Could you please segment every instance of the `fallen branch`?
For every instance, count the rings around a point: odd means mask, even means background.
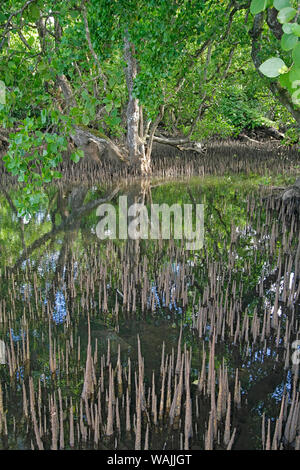
[[[170,138],[154,136],[152,140],[158,143],[169,145],[177,147],[179,150],[184,151],[190,150],[201,154],[205,152],[205,147],[202,143],[198,142],[194,142],[192,141],[188,138],[182,137],[184,138]]]
[[[251,138],[245,134],[243,133],[241,133],[240,136],[241,137],[247,140],[255,143],[259,144],[262,143],[256,140]]]

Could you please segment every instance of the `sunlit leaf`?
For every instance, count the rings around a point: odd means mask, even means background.
[[[271,58],[267,60],[258,68],[261,72],[261,73],[270,78],[274,78],[280,75],[280,69],[285,66],[285,64],[282,59],[278,58]]]
[[[286,23],[287,23],[293,19],[297,13],[297,12],[294,8],[290,7],[286,7],[288,8],[283,8],[283,9],[279,11],[277,18],[278,20],[281,24]]]

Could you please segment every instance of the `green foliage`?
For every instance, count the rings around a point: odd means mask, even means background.
[[[271,123],[267,118],[263,116],[260,101],[252,97],[248,96],[244,89],[242,90],[231,87],[226,92],[221,98],[219,106],[219,110],[227,121],[233,128],[235,134],[237,134],[244,129],[251,129]]]
[[[55,169],[62,160],[62,152],[66,151],[68,146],[67,135],[71,128],[70,123],[65,117],[54,111],[48,115],[46,110],[42,110],[39,117],[34,119],[28,117],[21,122],[18,132],[14,133],[10,135],[10,143],[8,151],[3,158],[6,167],[11,173],[17,177],[18,181],[24,188],[24,197],[21,197],[15,201],[21,217],[30,212],[30,208],[34,212],[39,209],[39,204],[45,200],[45,194],[42,189],[43,183],[49,183],[54,179],[60,178],[61,174]],[[54,126],[58,127],[65,132],[59,134],[54,132],[50,133],[43,129],[47,122]],[[77,162],[84,155],[80,149],[71,155],[72,160]]]
[[[162,124],[167,133],[174,135],[181,133],[198,140],[215,135],[227,137],[236,134],[245,127],[254,127],[268,122],[270,108],[275,109],[279,119],[286,114],[268,93],[268,83],[255,75],[248,32],[251,28],[251,15],[245,16],[248,6],[238,5],[229,24],[228,14],[233,4],[228,0],[222,2],[179,0],[168,2],[161,0],[142,2],[138,0],[91,0],[85,3],[86,19],[89,29],[88,38],[81,0],[75,0],[37,0],[25,8],[22,14],[17,12],[23,4],[18,0],[10,0],[0,4],[0,34],[2,45],[0,52],[0,79],[6,84],[6,104],[0,104],[0,128],[11,129],[8,152],[5,157],[6,168],[16,177],[24,189],[23,210],[29,213],[31,201],[36,208],[39,194],[41,199],[44,185],[59,177],[58,167],[66,150],[74,126],[83,127],[94,133],[99,132],[123,145],[127,130],[126,112],[128,99],[124,53],[124,36],[128,35],[137,63],[137,75],[134,81],[134,93],[143,108],[145,127],[148,120],[155,121],[164,102],[165,114]],[[284,33],[281,41],[282,57],[278,57],[279,42],[268,35],[263,54],[269,59],[260,67],[263,74],[272,79],[278,78],[297,104],[300,79],[300,51],[299,47],[300,26],[294,13],[297,2],[286,0],[252,0],[250,11],[253,16],[273,6],[277,9]],[[70,86],[71,100],[67,100],[58,84],[63,74]],[[84,155],[77,150],[70,157],[76,164]],[[197,125],[193,125],[202,106]],[[11,24],[6,24],[12,13]]]
[[[256,0],[252,0],[250,10],[254,15],[274,6],[278,10],[277,19],[281,25],[284,33],[281,38],[280,45],[283,52],[286,53],[286,62],[277,57],[270,58],[261,64],[259,68],[262,74],[270,78],[278,78],[281,74],[280,81],[281,86],[288,90],[291,96],[294,106],[299,107],[300,101],[298,96],[300,92],[300,82],[298,76],[298,69],[300,69],[300,44],[298,39],[300,35],[300,26],[297,13],[296,2],[288,0],[275,0],[268,3]],[[259,3],[260,8],[257,7]]]
[[[214,107],[210,112],[206,113],[205,117],[198,123],[193,135],[196,139],[200,140],[199,137],[200,135],[202,139],[219,138],[228,138],[238,133],[237,129],[235,129],[234,125],[221,114],[216,112]]]
[[[297,144],[299,141],[299,128],[295,127],[291,127],[286,131],[284,140],[283,142],[288,145]]]

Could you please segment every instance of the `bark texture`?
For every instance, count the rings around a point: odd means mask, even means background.
[[[133,163],[139,160],[139,158],[144,156],[144,146],[139,137],[139,127],[140,111],[138,99],[134,95],[134,81],[137,75],[137,64],[134,45],[130,42],[128,32],[126,31],[124,42],[124,57],[127,64],[126,71],[126,80],[128,92],[127,119],[127,142],[130,160]]]

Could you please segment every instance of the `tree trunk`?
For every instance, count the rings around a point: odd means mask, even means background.
[[[290,202],[291,199],[300,199],[300,178],[298,178],[294,184],[286,189],[282,195],[282,198],[283,202],[287,203]]]
[[[73,141],[75,145],[83,150],[85,154],[91,156],[93,160],[104,157],[116,163],[123,163],[128,164],[127,155],[124,155],[116,144],[111,140],[107,137],[101,137],[94,134],[92,130],[90,131],[82,128],[78,127],[74,127],[74,131],[70,136]]]
[[[127,142],[130,160],[133,164],[144,157],[144,145],[139,136],[139,127],[140,111],[138,99],[134,95],[133,91],[134,85],[134,80],[137,74],[137,62],[135,56],[135,50],[134,45],[129,41],[128,31],[126,31],[124,42],[124,57],[127,64],[126,71],[126,80],[128,92],[127,121]]]

